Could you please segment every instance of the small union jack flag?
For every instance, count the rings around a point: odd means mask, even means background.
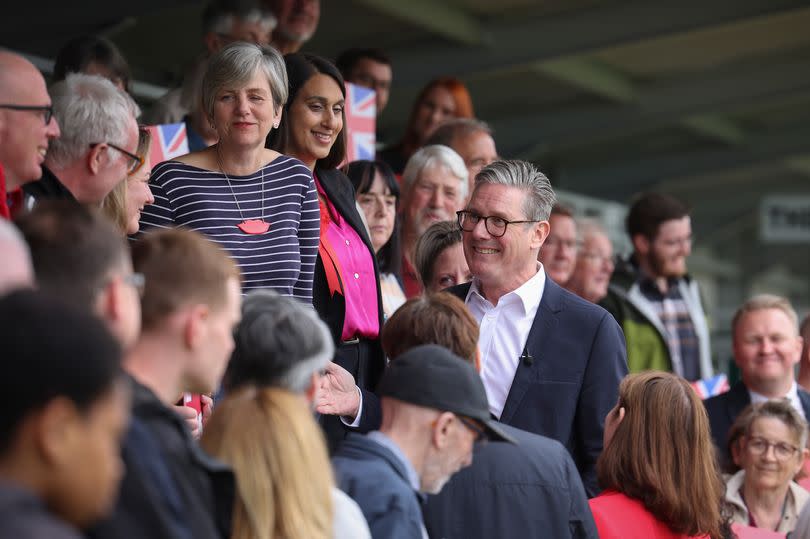
[[[696,381],[691,383],[692,386],[701,398],[705,400],[711,397],[719,395],[728,391],[730,388],[727,376],[724,374],[720,374],[710,378]]]
[[[161,162],[166,161],[189,152],[186,128],[184,123],[169,124],[153,125],[146,127],[152,132],[152,140],[150,154],[150,158],[152,167]]]
[[[345,110],[348,148],[347,149],[347,161],[366,160],[374,160],[376,151],[375,147],[376,139],[376,109],[375,92],[367,88],[348,83],[346,85],[347,97]]]

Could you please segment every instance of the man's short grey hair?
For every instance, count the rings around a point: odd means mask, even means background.
[[[524,198],[524,214],[528,220],[544,221],[549,219],[552,207],[556,202],[556,197],[547,177],[531,163],[519,160],[500,160],[485,166],[477,175],[475,179],[475,190],[482,184],[497,184],[522,189],[528,194]]]
[[[455,140],[462,139],[479,132],[483,132],[491,136],[493,132],[490,126],[484,121],[473,118],[455,118],[445,122],[436,129],[426,142],[426,145],[444,145],[452,148]]]
[[[230,391],[248,385],[280,387],[296,393],[303,393],[309,386],[312,375],[325,367],[334,356],[334,346],[331,334],[328,328],[311,307],[306,306],[297,300],[269,290],[258,290],[247,294],[243,301],[241,321],[235,333],[235,348],[224,379],[225,390]]]
[[[57,82],[49,90],[56,118],[61,129],[61,136],[51,141],[47,156],[49,164],[56,168],[65,168],[88,153],[92,145],[102,143],[113,144],[120,147],[126,147],[129,141],[130,127],[140,113],[140,109],[130,96],[117,88],[108,80],[100,76],[77,73],[71,73],[62,81]],[[116,151],[109,147],[108,152]]]
[[[247,23],[260,23],[269,34],[276,26],[277,20],[273,13],[266,9],[256,0],[213,0],[203,13],[203,32],[229,35],[233,29],[234,21],[238,19]]]
[[[610,238],[604,226],[598,221],[592,218],[580,218],[575,220],[578,239],[582,242],[591,237],[596,236],[604,236]]]
[[[426,168],[438,166],[445,168],[460,181],[459,190],[461,200],[465,200],[468,193],[468,172],[462,157],[450,147],[443,145],[429,145],[421,148],[410,157],[403,171],[402,180],[405,191],[409,191]]]
[[[286,69],[283,58],[274,48],[242,42],[236,42],[226,46],[211,57],[206,71],[203,77],[201,90],[203,109],[208,118],[213,122],[215,104],[218,93],[224,88],[240,88],[247,85],[257,70],[266,77],[270,88],[275,109],[284,105],[288,98],[288,81]]]

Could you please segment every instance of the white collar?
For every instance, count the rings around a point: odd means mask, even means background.
[[[498,301],[499,305],[505,298],[508,302],[519,300],[524,310],[524,314],[537,309],[541,300],[545,285],[546,276],[542,263],[537,262],[537,272],[529,279],[516,289],[502,296]],[[470,288],[466,297],[465,302],[469,302],[471,296],[477,296],[481,300],[491,304],[480,292],[480,280],[476,277],[474,277]]]
[[[790,388],[782,398],[787,399],[802,417],[804,417],[804,412],[803,407],[798,395],[798,388],[797,384],[794,380]],[[752,404],[772,400],[766,396],[749,389],[748,390],[749,395]]]

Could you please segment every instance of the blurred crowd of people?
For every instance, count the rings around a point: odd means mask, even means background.
[[[418,93],[401,138],[378,151],[376,160],[347,162],[346,82],[374,89],[378,116],[394,91],[395,64],[378,48],[301,52],[320,22],[320,0],[212,0],[203,13],[203,52],[187,70],[182,85],[142,110],[129,93],[133,75],[114,43],[91,35],[72,40],[58,53],[50,85],[31,62],[15,52],[0,50],[0,322],[7,372],[0,380],[0,538],[427,538],[525,537],[584,538],[730,538],[754,527],[797,538],[810,537],[805,474],[810,406],[809,320],[802,323],[786,298],[762,293],[739,306],[731,326],[734,360],[741,377],[726,392],[703,401],[694,387],[717,375],[699,286],[686,269],[693,242],[689,207],[664,192],[639,193],[629,205],[625,230],[633,252],[619,257],[603,224],[558,201],[549,179],[534,164],[500,157],[492,128],[475,115],[473,99],[462,81],[449,75],[431,81]],[[185,123],[190,153],[159,163],[150,162],[151,124]]]

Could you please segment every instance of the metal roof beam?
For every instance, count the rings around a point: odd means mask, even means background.
[[[399,0],[358,0],[363,4],[377,11],[398,19],[414,24],[438,35],[464,45],[480,45],[485,41],[482,27],[476,18],[465,12],[440,2],[428,0],[410,0],[406,3]]]
[[[807,8],[806,0],[663,0],[653,2],[646,0],[602,3],[591,8],[558,15],[496,22],[484,25],[490,42],[497,44],[497,48],[487,47],[452,46],[439,42],[426,43],[418,47],[409,47],[407,51],[391,51],[398,86],[422,84],[426,80],[443,75],[469,76],[479,72],[591,53],[610,47],[640,42],[668,35],[684,34],[716,26]],[[397,7],[415,17],[418,11],[409,3],[407,7]],[[378,4],[395,5],[397,0],[377,0]]]

